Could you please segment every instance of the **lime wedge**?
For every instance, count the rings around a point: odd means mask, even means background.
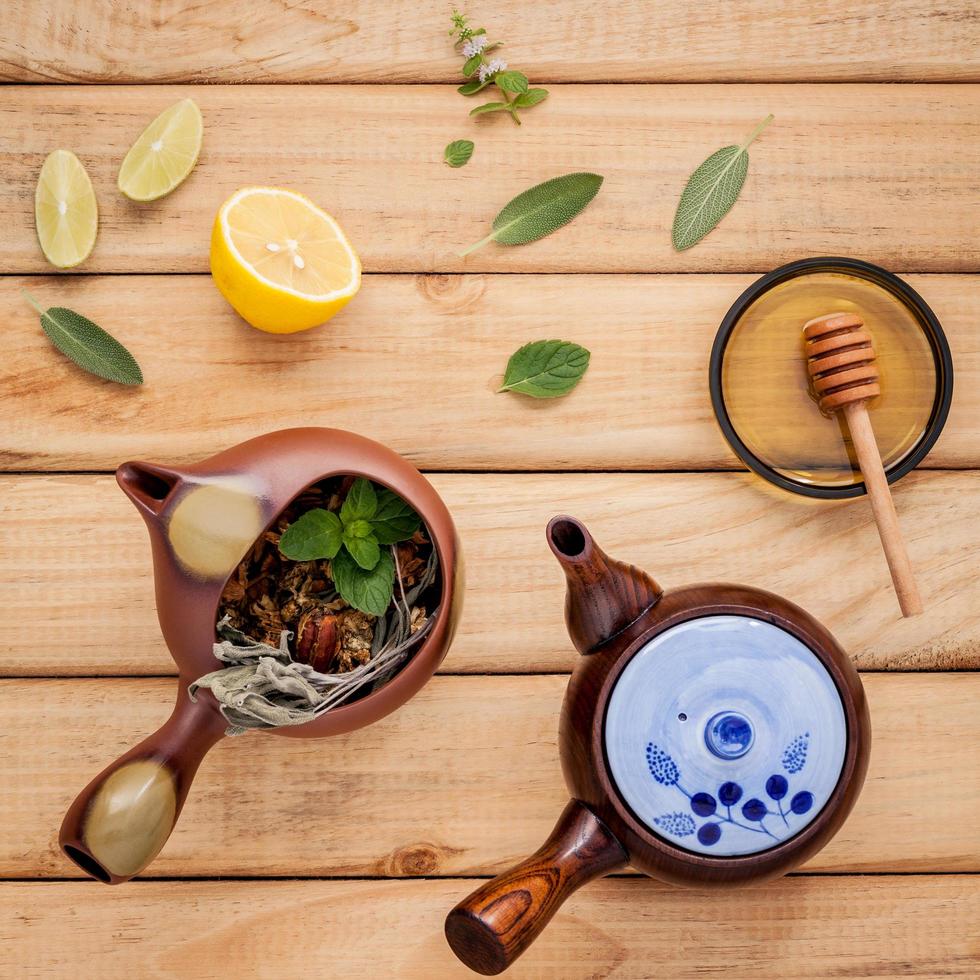
[[[192,99],[184,99],[165,110],[146,128],[129,150],[121,166],[118,177],[118,189],[132,200],[143,202],[153,201],[168,194],[184,181],[196,164],[202,144],[203,126],[201,111]]]
[[[59,268],[70,268],[83,262],[90,254],[95,242],[98,224],[98,209],[93,187],[84,166],[72,152],[60,148],[49,154],[42,165],[35,193],[35,217],[37,234],[42,251],[49,262]]]

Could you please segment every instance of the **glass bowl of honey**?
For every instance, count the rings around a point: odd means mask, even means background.
[[[741,294],[722,321],[710,357],[710,388],[715,415],[729,444],[745,465],[781,488],[812,497],[838,499],[862,495],[866,490],[843,417],[822,415],[810,385],[803,348],[803,325],[813,317],[832,312],[851,312],[860,315],[873,339],[882,393],[868,404],[888,482],[894,482],[912,470],[926,455],[943,430],[952,398],[953,370],[950,348],[937,317],[918,293],[902,279],[875,265],[851,258],[821,257],[789,263],[760,278]]]

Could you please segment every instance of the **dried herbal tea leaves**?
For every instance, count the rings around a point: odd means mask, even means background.
[[[748,172],[748,147],[774,118],[770,113],[740,145],[727,146],[710,155],[692,174],[682,194],[673,223],[672,238],[674,248],[679,251],[692,247],[715,228],[736,202]]]
[[[602,185],[603,177],[594,173],[580,172],[557,177],[532,187],[511,200],[498,214],[493,222],[493,231],[483,239],[461,252],[464,257],[492,240],[505,245],[526,244],[547,236],[573,219],[593,200]]]
[[[229,735],[253,729],[305,723],[335,706],[366,694],[387,682],[413,654],[431,626],[439,608],[438,555],[417,514],[390,490],[353,477],[332,477],[307,488],[284,509],[271,528],[263,532],[227,582],[219,602],[214,656],[226,666],[197,680],[191,688],[209,687],[230,725]],[[380,552],[372,570],[361,569],[341,539],[335,559],[290,560],[279,547],[287,532],[308,514],[321,512],[335,516],[351,541],[374,537]],[[339,517],[344,503],[352,496],[346,526]],[[394,544],[377,543],[377,528],[386,538],[402,538]],[[370,611],[356,608],[349,599],[369,607]],[[357,514],[370,513],[377,526]]]
[[[42,328],[54,346],[83,370],[103,379],[127,385],[141,385],[144,380],[140,367],[129,351],[118,341],[91,320],[69,309],[61,307],[43,308],[27,291],[22,291],[26,299],[39,313]]]
[[[585,348],[571,342],[556,340],[545,340],[527,344],[512,355],[508,362],[502,386],[497,391],[514,391],[536,398],[553,398],[565,395],[578,384],[588,367],[591,353]]]
[[[474,144],[471,140],[455,140],[447,145],[444,152],[444,160],[451,168],[459,168],[465,165],[470,159],[474,151]]]

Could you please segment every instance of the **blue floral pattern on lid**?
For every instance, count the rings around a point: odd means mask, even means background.
[[[771,848],[801,832],[823,808],[838,782],[846,749],[846,724],[839,694],[823,663],[797,637],[765,621],[744,615],[697,618],[666,630],[636,652],[618,678],[606,712],[603,737],[610,773],[621,798],[649,830],[682,848],[702,854],[723,857],[751,854]]]
[[[765,781],[764,793],[770,802],[752,796],[740,809],[744,823],[738,820],[738,810],[733,818],[733,809],[743,796],[743,788],[737,782],[727,781],[716,789],[717,797],[703,790],[691,793],[682,785],[680,769],[670,755],[657,745],[647,743],[646,757],[650,775],[660,784],[673,786],[689,800],[690,809],[698,818],[709,818],[700,824],[688,814],[679,812],[664,814],[653,819],[654,825],[672,836],[681,838],[696,834],[701,845],[711,847],[721,840],[725,823],[749,831],[768,835],[776,843],[795,833],[789,817],[805,815],[812,807],[813,795],[805,790],[796,791],[785,810],[782,803],[791,788],[786,776],[776,773]],[[782,755],[782,767],[794,776],[803,770],[806,762],[806,750],[810,736],[807,732],[796,737]],[[766,818],[779,816],[785,828],[777,823],[774,831],[771,823],[767,827]]]

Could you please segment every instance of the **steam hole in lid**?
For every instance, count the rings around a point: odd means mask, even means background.
[[[581,527],[576,523],[570,520],[559,520],[552,525],[551,532],[552,543],[557,552],[567,557],[577,557],[585,550],[585,538]]]
[[[163,501],[172,489],[176,482],[176,478],[166,479],[136,464],[125,464],[120,471],[120,479],[128,487],[145,497],[157,501]]]
[[[95,859],[76,848],[71,845],[64,845],[63,850],[66,856],[76,864],[81,869],[103,883],[109,883],[111,880],[111,876]]]
[[[688,718],[687,714],[683,712],[682,712],[677,715],[679,722],[686,722]]]

